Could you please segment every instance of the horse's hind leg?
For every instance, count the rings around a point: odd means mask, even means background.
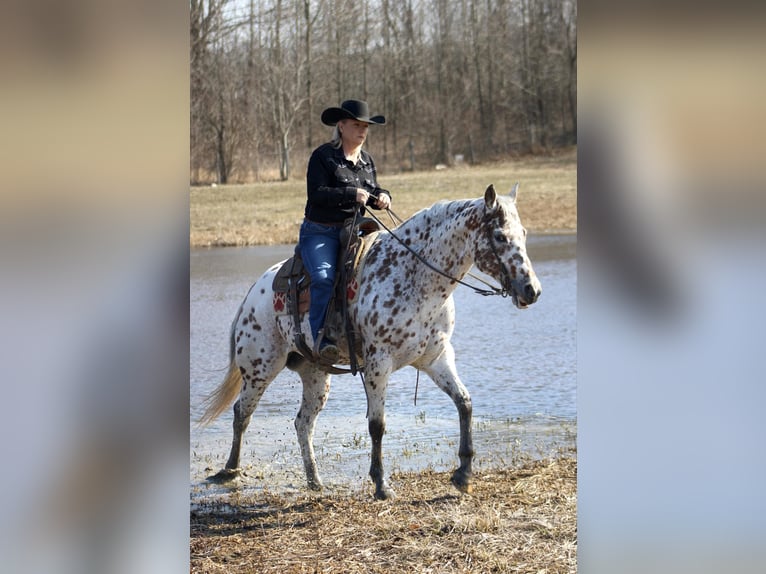
[[[237,400],[234,405],[233,410],[234,417],[233,424],[233,441],[232,446],[228,460],[224,468],[230,470],[237,469],[239,465],[241,446],[244,433],[250,422],[252,413],[245,416],[241,412],[240,407],[241,401]]]
[[[260,348],[260,344],[256,353],[244,353],[237,359],[242,377],[242,385],[239,397],[233,407],[233,436],[230,454],[224,469],[208,479],[215,482],[224,482],[232,479],[242,474],[239,466],[242,441],[245,431],[250,423],[251,417],[268,385],[285,366],[286,358],[281,356],[269,357],[265,352],[266,346]]]
[[[321,490],[322,485],[317,468],[313,444],[313,437],[317,416],[326,404],[330,390],[331,376],[307,363],[305,363],[299,370],[303,386],[302,402],[294,423],[296,430],[303,460],[308,486],[311,490]]]
[[[240,473],[239,465],[242,440],[245,432],[251,420],[252,411],[248,415],[243,415],[240,409],[240,400],[237,400],[233,407],[233,413],[234,417],[233,424],[233,436],[232,445],[229,457],[224,468],[216,474],[207,479],[215,482],[224,482],[236,478]]]
[[[455,365],[454,352],[451,345],[447,345],[444,351],[437,360],[426,366],[421,367],[437,385],[441,389],[452,399],[458,410],[460,425],[460,444],[459,449],[460,467],[456,469],[451,478],[452,484],[462,492],[471,492],[472,462],[474,454],[472,438],[472,403],[469,393],[459,378]]]

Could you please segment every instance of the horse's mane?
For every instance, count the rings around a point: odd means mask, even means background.
[[[467,208],[474,204],[478,200],[474,199],[444,200],[439,200],[429,207],[424,208],[414,213],[405,223],[413,222],[417,225],[427,220],[429,217],[439,222],[444,217],[454,217],[456,214],[461,213]]]
[[[444,239],[446,234],[452,233],[456,225],[449,225],[450,222],[457,223],[462,216],[466,216],[479,206],[477,199],[462,199],[458,200],[441,200],[428,207],[419,210],[394,229],[394,235],[411,246],[420,245],[419,250],[430,244],[438,244]],[[390,236],[388,233],[379,236],[378,240],[387,241]]]

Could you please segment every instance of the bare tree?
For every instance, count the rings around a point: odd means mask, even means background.
[[[287,180],[291,174],[290,151],[292,147],[291,130],[297,119],[302,105],[305,100],[301,95],[304,87],[302,76],[306,61],[305,52],[301,51],[297,41],[297,30],[290,31],[286,24],[295,20],[294,15],[288,12],[284,5],[284,0],[276,0],[273,15],[270,57],[266,68],[265,83],[271,96],[272,105],[271,107],[273,126],[275,132],[279,154],[279,167],[280,179]]]
[[[305,54],[305,64],[306,68],[305,79],[306,90],[305,94],[306,106],[306,133],[307,131],[306,144],[307,148],[313,147],[313,121],[314,112],[312,87],[312,78],[313,68],[312,51],[313,29],[320,11],[316,10],[312,15],[311,6],[311,0],[303,0],[303,13],[305,21],[304,46]]]
[[[539,151],[573,143],[576,131],[577,13],[575,0],[246,0],[190,0],[191,180],[243,181],[278,169],[280,179],[291,178],[294,150],[306,155],[318,142],[318,110],[349,98],[365,99],[388,118],[388,128],[371,133],[370,145],[382,169],[412,169],[438,163],[449,163],[457,152],[475,163],[517,151]]]
[[[577,130],[577,28],[576,24],[577,16],[577,4],[576,0],[566,0],[564,3],[563,19],[565,24],[566,58],[568,66],[567,87],[567,91],[566,95],[568,103],[569,112],[571,123],[571,135],[575,137]],[[574,141],[574,137],[570,140]]]
[[[194,169],[192,179],[202,179],[201,171],[210,161],[210,154],[215,151],[211,143],[205,119],[210,116],[213,105],[209,73],[212,66],[212,45],[217,34],[217,29],[221,21],[221,11],[226,1],[209,0],[206,4],[203,0],[191,0],[190,5],[190,98],[191,102],[190,135],[190,146],[191,162]]]

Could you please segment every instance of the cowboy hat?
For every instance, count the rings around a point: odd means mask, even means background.
[[[384,125],[386,121],[384,116],[378,115],[370,117],[370,115],[367,102],[358,100],[347,100],[342,102],[340,107],[331,107],[324,110],[321,115],[321,120],[325,125],[334,126],[342,119],[353,119],[373,124]]]

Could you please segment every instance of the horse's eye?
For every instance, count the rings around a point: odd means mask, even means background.
[[[508,239],[501,229],[496,229],[494,232],[494,238],[497,242],[506,243],[508,242]]]

